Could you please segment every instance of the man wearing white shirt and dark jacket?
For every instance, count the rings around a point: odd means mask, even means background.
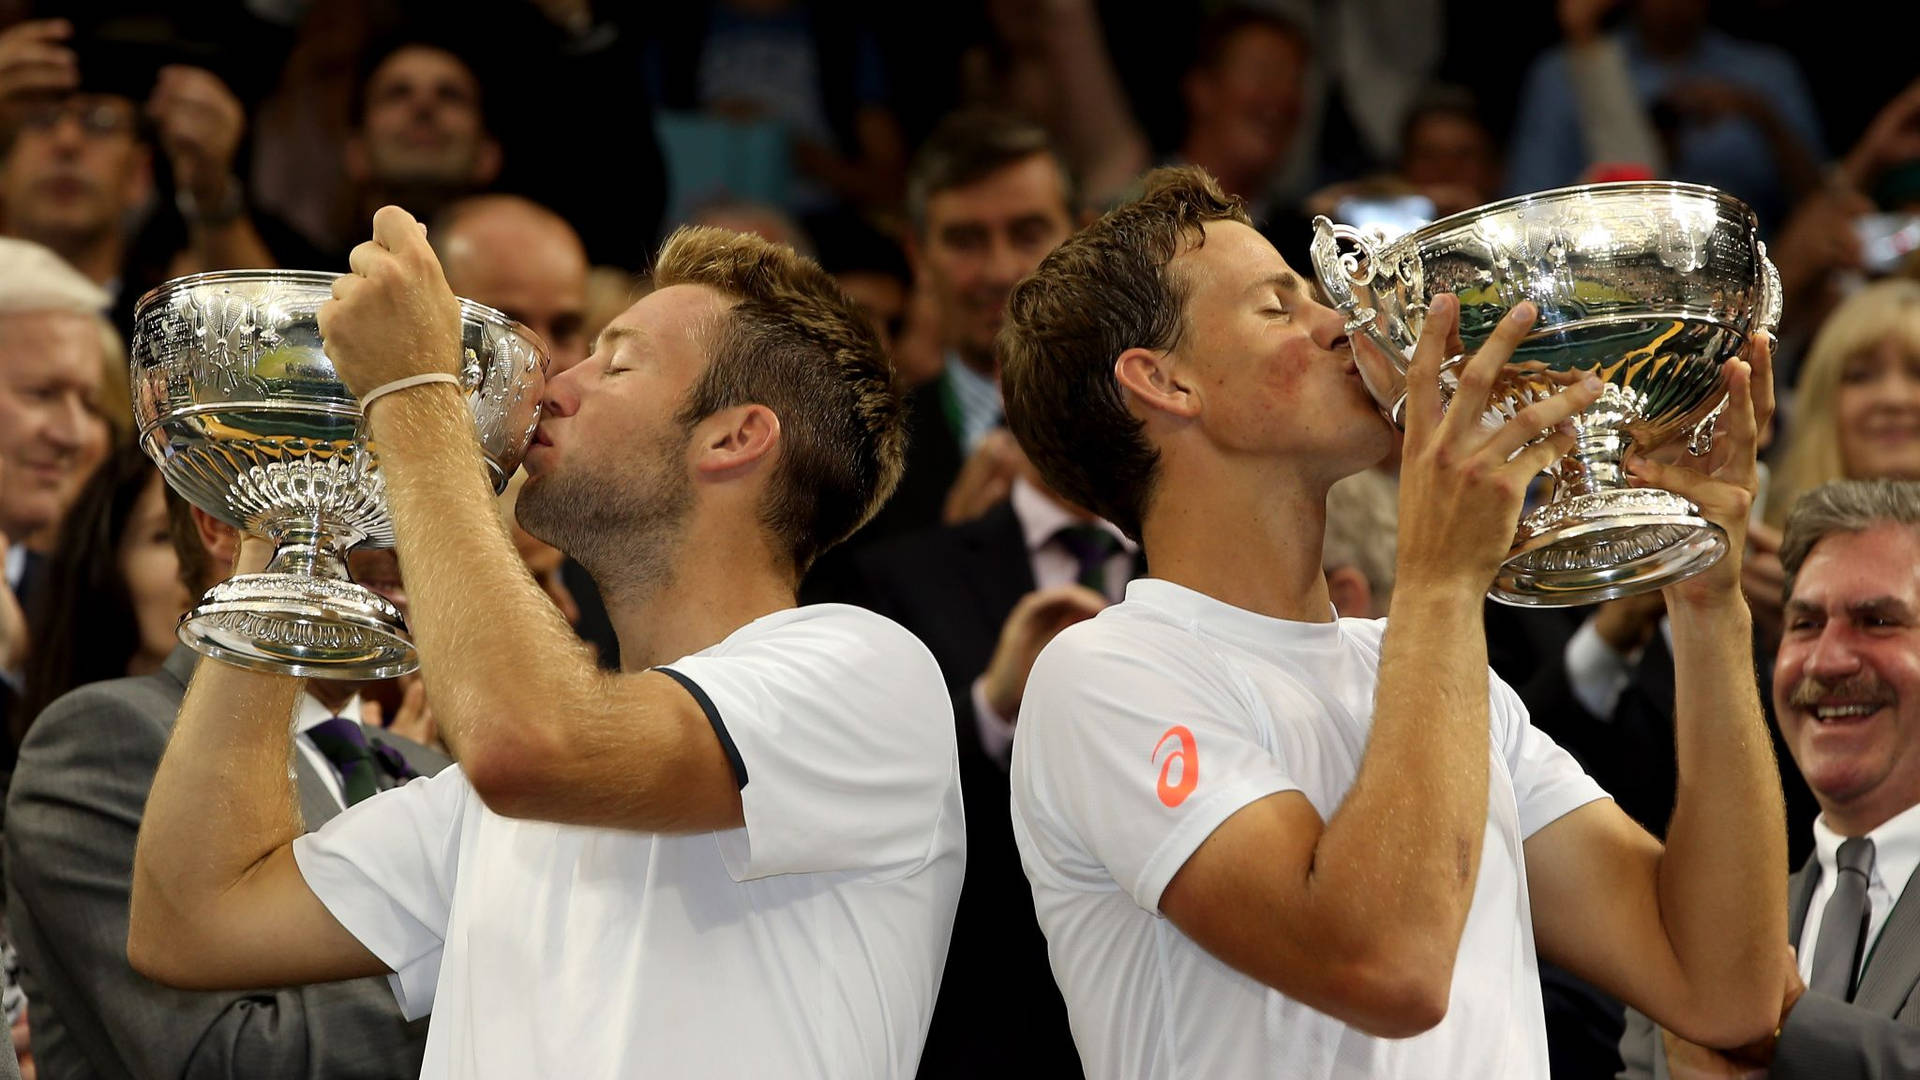
[[[1789,881],[1789,937],[1798,963],[1785,985],[1778,1030],[1754,1044],[1720,1056],[1653,1027],[1644,1016],[1632,1014],[1620,1047],[1627,1078],[1750,1075],[1785,1080],[1890,1080],[1920,1076],[1920,864],[1920,483],[1877,480],[1832,482],[1801,496],[1788,516],[1781,548],[1786,597],[1782,641],[1773,675],[1773,697],[1782,735],[1822,809],[1812,828],[1814,853]]]
[[[1439,367],[1458,346],[1458,300],[1435,296],[1408,372],[1395,594],[1389,621],[1335,620],[1321,561],[1327,490],[1384,458],[1392,434],[1357,371],[1392,379],[1384,356],[1350,351],[1342,316],[1326,307],[1201,169],[1150,173],[1143,194],[1069,240],[1014,292],[1000,346],[1009,425],[1049,486],[1139,537],[1153,576],[1130,584],[1125,601],[1062,631],[1041,654],[1026,685],[1012,763],[1013,827],[1087,1073],[1097,1077],[1538,1078],[1548,1071],[1536,956],[1549,958],[1709,1044],[1742,1045],[1771,1027],[1785,975],[1785,897],[1746,886],[1785,867],[1779,788],[1747,659],[1750,619],[1739,589],[1739,545],[1755,482],[1755,426],[1772,408],[1763,341],[1730,365],[1724,444],[1687,466],[1632,462],[1633,479],[1681,491],[1730,534],[1733,555],[1667,591],[1681,678],[1677,694],[1678,800],[1665,846],[1642,831],[1530,721],[1511,690],[1488,672],[1480,605],[1512,538],[1528,481],[1573,443],[1564,421],[1598,399],[1599,380],[1577,382],[1492,428],[1481,423],[1491,385],[1537,317],[1522,301],[1461,366],[1451,406],[1441,409]]]
[[[387,206],[318,319],[331,357],[366,411],[386,479],[428,699],[457,767],[367,799],[309,837],[285,813],[288,725],[298,681],[203,661],[190,687],[142,822],[128,950],[135,967],[168,984],[233,987],[386,973],[407,1016],[432,1012],[423,1077],[908,1077],[918,1063],[964,870],[964,835],[951,712],[934,659],[898,624],[851,606],[794,607],[796,584],[815,556],[864,522],[898,479],[904,428],[890,365],[865,317],[814,262],[758,238],[714,229],[680,230],[660,250],[652,292],[608,325],[590,358],[549,379],[516,513],[523,528],[582,562],[600,585],[621,644],[622,672],[603,672],[527,572],[500,521],[459,381],[459,307],[416,220]],[[264,543],[243,546],[242,566],[264,563]],[[217,815],[196,804],[204,791],[219,792]]]

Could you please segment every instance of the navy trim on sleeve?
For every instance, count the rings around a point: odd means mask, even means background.
[[[684,688],[702,709],[720,742],[728,759],[739,789],[744,789],[748,783],[748,774],[746,766],[714,703],[706,692],[689,677],[671,668],[662,666],[654,669],[670,677]]]

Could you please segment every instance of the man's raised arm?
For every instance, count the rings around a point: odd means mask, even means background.
[[[1729,551],[1711,570],[1666,590],[1676,676],[1677,797],[1664,848],[1611,803],[1592,803],[1542,829],[1525,844],[1532,908],[1541,954],[1635,1006],[1687,1040],[1715,1047],[1741,1046],[1773,1032],[1789,964],[1786,941],[1786,834],[1779,774],[1757,694],[1750,615],[1740,591],[1740,556],[1756,480],[1755,435],[1773,409],[1768,348],[1758,341],[1734,371],[1721,444],[1711,459],[1689,468],[1640,461],[1631,465],[1636,481],[1672,489],[1696,502],[1728,535]]]
[[[203,660],[192,681],[148,798],[135,855],[127,953],[134,968],[154,980],[184,989],[254,988],[333,980],[384,973],[389,970],[337,922],[309,888],[294,861],[290,843],[304,831],[291,772],[293,710],[301,692],[301,681]],[[262,541],[249,541],[242,559],[264,564]]]

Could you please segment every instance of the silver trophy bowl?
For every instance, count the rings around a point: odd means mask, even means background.
[[[179,638],[198,652],[245,668],[345,680],[389,678],[415,670],[419,663],[400,611],[389,600],[350,580],[345,555],[354,545],[393,546],[394,534],[376,447],[368,438],[358,401],[337,376],[320,338],[316,312],[330,297],[335,273],[243,269],[177,278],[144,295],[137,304],[131,363],[134,414],[142,446],[175,491],[219,520],[277,544],[266,571],[236,577],[212,588],[180,622]],[[462,300],[462,376],[473,412],[477,437],[496,490],[503,489],[529,443],[539,412],[547,363],[546,347],[535,335],[497,310]]]
[[[1513,547],[1489,593],[1496,600],[1523,606],[1573,606],[1659,589],[1710,568],[1725,552],[1728,538],[1687,499],[1663,490],[1628,487],[1621,463],[1631,447],[1647,453],[1685,438],[1692,454],[1709,452],[1715,419],[1727,400],[1725,368],[1757,330],[1773,331],[1780,317],[1780,284],[1747,205],[1710,187],[1668,182],[1629,182],[1556,189],[1502,201],[1450,216],[1394,239],[1316,218],[1311,261],[1332,302],[1347,316],[1349,335],[1376,345],[1392,363],[1396,377],[1385,386],[1375,365],[1361,364],[1370,392],[1397,424],[1403,417],[1406,371],[1433,295],[1450,291],[1460,300],[1460,337],[1468,357],[1482,345],[1506,311],[1524,299],[1536,304],[1540,318],[1497,380],[1484,422],[1498,425],[1535,400],[1593,374],[1605,384],[1600,400],[1574,419],[1578,444],[1552,468],[1553,495],[1522,518]],[[1464,357],[1454,357],[1442,368],[1442,394],[1449,397]]]

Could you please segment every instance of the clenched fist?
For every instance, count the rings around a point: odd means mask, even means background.
[[[399,379],[430,373],[460,373],[461,324],[459,303],[444,278],[440,263],[427,241],[423,226],[403,209],[390,205],[375,213],[373,239],[354,248],[349,260],[352,272],[334,281],[331,300],[321,306],[317,319],[327,352],[343,382],[358,396]]]

